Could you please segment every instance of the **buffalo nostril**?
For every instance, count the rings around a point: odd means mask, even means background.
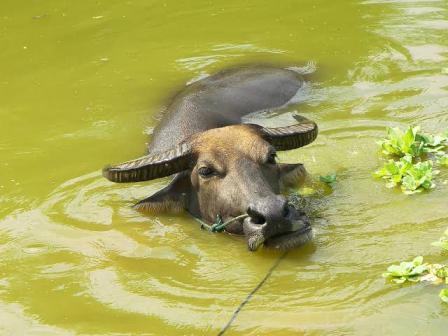
[[[247,214],[250,216],[251,220],[254,224],[264,224],[266,221],[265,217],[257,211],[255,210],[251,207],[250,206],[247,210]]]

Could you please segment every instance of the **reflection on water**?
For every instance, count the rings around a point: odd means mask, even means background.
[[[265,249],[249,254],[241,237],[203,232],[195,221],[185,214],[150,217],[132,210],[131,205],[164,186],[168,179],[132,185],[113,185],[101,177],[98,168],[109,162],[119,162],[143,153],[147,134],[157,124],[156,112],[171,89],[207,75],[231,63],[268,61],[301,66],[316,60],[318,69],[309,75],[296,104],[274,112],[259,113],[252,118],[269,125],[288,124],[296,111],[318,122],[321,132],[316,142],[307,148],[279,154],[282,162],[303,162],[314,177],[336,172],[339,178],[331,194],[325,197],[314,222],[316,241],[289,253],[262,288],[243,309],[226,334],[281,335],[295,333],[311,335],[344,334],[364,335],[445,334],[448,309],[437,298],[438,287],[420,285],[399,287],[386,284],[380,275],[389,264],[423,254],[430,262],[446,262],[446,257],[429,244],[438,238],[448,223],[447,201],[448,171],[442,171],[434,191],[410,197],[389,189],[370,176],[381,162],[375,142],[388,126],[421,125],[427,132],[439,132],[448,126],[448,101],[447,48],[448,4],[444,1],[368,1],[357,2],[302,2],[270,2],[224,3],[205,6],[199,1],[187,5],[180,3],[151,4],[139,1],[123,4],[98,3],[64,5],[55,2],[21,8],[18,4],[3,4],[0,38],[6,47],[0,58],[2,100],[0,107],[2,137],[0,148],[0,334],[11,335],[120,334],[203,335],[216,334],[280,255],[278,251]]]

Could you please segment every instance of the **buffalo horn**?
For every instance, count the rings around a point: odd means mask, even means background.
[[[106,166],[103,170],[103,176],[113,182],[121,183],[145,181],[168,176],[189,168],[191,151],[190,146],[186,143],[182,143],[170,150],[155,154],[150,154],[136,159],[112,166]]]
[[[278,150],[290,150],[305,146],[313,142],[316,138],[318,134],[318,126],[312,121],[300,116],[294,116],[299,123],[289,126],[283,127],[269,128],[263,127],[261,130],[268,142],[269,142]]]

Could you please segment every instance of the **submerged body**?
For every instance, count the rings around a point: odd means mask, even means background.
[[[167,108],[161,122],[155,130],[146,156],[104,170],[105,176],[114,182],[135,182],[176,174],[173,180],[168,186],[137,204],[135,208],[149,212],[187,210],[194,216],[213,222],[218,214],[224,221],[245,213],[250,217],[225,227],[227,232],[246,235],[249,250],[255,250],[264,242],[283,248],[291,248],[299,245],[312,238],[308,219],[304,214],[289,206],[280,192],[285,185],[296,183],[303,178],[305,172],[301,164],[280,164],[276,162],[276,150],[287,150],[303,146],[313,141],[317,135],[317,125],[303,117],[297,125],[277,128],[266,128],[251,124],[241,124],[242,117],[253,112],[277,108],[286,104],[296,95],[303,83],[302,78],[292,70],[263,66],[232,69],[221,72],[188,86],[176,96]]]
[[[185,90],[176,95],[166,111],[160,124],[155,128],[151,142],[148,149],[150,153],[166,151],[194,134],[208,130],[241,123],[242,117],[253,112],[269,109],[277,108],[289,102],[303,85],[303,80],[295,71],[285,69],[265,66],[263,67],[249,67],[226,70],[187,86]]]

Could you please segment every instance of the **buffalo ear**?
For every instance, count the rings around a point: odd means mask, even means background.
[[[307,176],[306,170],[302,164],[296,164],[280,163],[278,165],[280,181],[283,188],[295,186],[303,184]]]
[[[189,175],[184,173],[179,173],[174,178],[167,186],[148,197],[140,201],[134,205],[134,209],[144,212],[150,213],[173,212],[180,212],[184,210],[188,204],[189,190],[191,189]]]

